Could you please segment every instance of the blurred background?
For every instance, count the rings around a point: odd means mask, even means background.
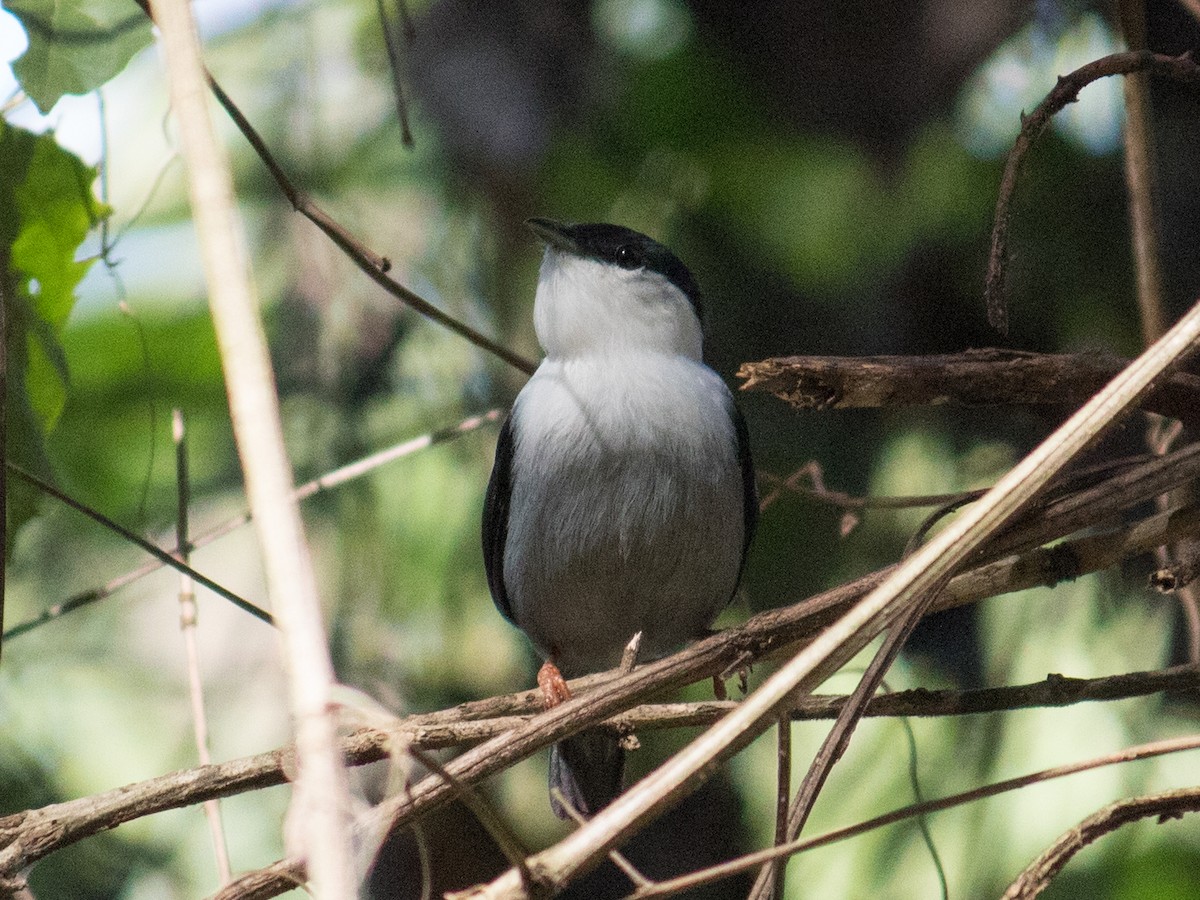
[[[897,2],[630,0],[409,3],[413,35],[397,38],[414,147],[404,148],[378,7],[363,0],[196,1],[210,67],[298,185],[392,266],[396,278],[459,319],[536,359],[531,311],[540,247],[521,222],[531,215],[626,224],[665,241],[689,264],[706,294],[709,362],[731,382],[739,363],[782,354],[920,354],[987,346],[1136,355],[1140,345],[1122,167],[1122,87],[1115,78],[1089,86],[1033,149],[1020,187],[1013,226],[1009,335],[988,328],[981,289],[1000,169],[1021,121],[1062,74],[1122,46],[1107,3],[1000,0]],[[89,268],[62,338],[70,374],[66,404],[48,443],[49,465],[62,488],[132,529],[171,542],[176,504],[170,410],[180,407],[188,424],[195,533],[243,509],[240,476],[157,50],[147,46],[98,93],[64,97],[44,116],[0,68],[5,118],[27,129],[54,129],[60,144],[104,171],[96,192],[113,207],[106,254]],[[304,504],[340,678],[400,715],[530,687],[535,663],[522,637],[493,610],[484,578],[477,531],[497,428],[489,426],[400,460]],[[269,329],[297,481],[513,400],[524,376],[386,296],[287,203],[243,138],[214,104],[214,117],[230,151]],[[195,764],[175,576],[161,573],[6,643],[0,674],[0,815],[98,791]],[[1144,589],[1149,561],[1059,587],[996,599],[928,621],[889,677],[890,688],[992,685],[1160,668],[1181,658],[1174,604]],[[1196,728],[1196,705],[1155,698],[938,721],[865,720],[805,830],[814,834],[912,802],[915,786],[931,797]],[[794,413],[769,396],[743,395],[758,470],[783,477],[816,460],[830,487],[860,495],[943,493],[990,484],[1069,412],[1012,409]],[[1170,758],[1081,775],[937,815],[927,823],[953,898],[995,896],[1046,844],[1085,815],[1121,796],[1194,783],[1194,761]],[[895,561],[924,512],[871,512],[844,538],[839,508],[786,494],[765,513],[740,596],[721,623],[794,601]],[[38,899],[203,897],[217,888],[210,837],[199,808],[143,819],[59,852],[35,867],[29,881]],[[269,628],[202,592],[198,638],[215,760],[273,749],[289,734],[275,637]],[[776,744],[768,734],[628,851],[650,876],[682,873],[771,842]],[[8,626],[139,565],[139,552],[48,499],[15,537],[8,572]],[[1162,254],[1172,320],[1200,294],[1200,94],[1158,81],[1152,87]],[[1200,894],[1200,833],[1188,821],[1127,827],[1076,857],[1045,897],[1182,898]],[[789,898],[939,897],[938,869],[913,821],[804,855],[789,866]],[[465,887],[505,869],[504,859],[466,811],[452,806],[425,824],[436,890]],[[501,814],[533,849],[565,833],[547,809],[544,754],[483,785]],[[276,788],[222,802],[235,871],[278,859],[286,791]],[[253,601],[267,602],[252,532],[245,528],[195,553],[193,564]],[[419,897],[418,853],[408,832],[390,840],[369,882],[373,897]],[[1173,55],[1200,43],[1200,27],[1179,2],[1148,3],[1149,47]],[[690,735],[645,734],[630,775],[646,772]],[[18,19],[0,10],[1,59],[18,60],[30,39]],[[802,773],[827,726],[794,725],[796,766]],[[619,896],[629,885],[603,869],[572,896]],[[1135,418],[1103,450],[1139,452],[1145,429]],[[744,897],[748,882],[733,879],[689,896]],[[376,798],[387,772],[357,775],[362,797]],[[853,671],[827,687],[851,690]]]

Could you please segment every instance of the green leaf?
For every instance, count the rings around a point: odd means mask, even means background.
[[[22,22],[30,43],[24,55],[13,64],[13,71],[22,87],[43,113],[48,112],[63,94],[84,94],[102,85],[120,72],[137,52],[151,42],[150,20],[129,0],[9,0],[4,6]]]
[[[75,257],[89,230],[110,211],[91,194],[97,171],[57,145],[52,134],[35,135],[0,120],[0,277],[3,281],[6,364],[6,457],[36,473],[48,475],[45,436],[54,426],[65,404],[68,381],[60,335],[74,304],[74,290],[92,261],[77,262]],[[10,534],[34,512],[35,497],[18,483],[10,481],[8,502]]]
[[[94,198],[91,187],[96,177],[96,170],[83,164],[77,157],[59,147],[51,135],[43,135],[34,141],[22,179],[13,186],[13,200],[20,229],[11,246],[11,265],[26,275],[26,292],[40,318],[56,330],[61,330],[73,305],[75,288],[90,266],[91,261],[75,262],[76,252],[89,231],[110,210]]]

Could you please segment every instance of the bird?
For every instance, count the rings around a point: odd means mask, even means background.
[[[535,217],[526,223],[545,246],[534,301],[534,328],[545,357],[517,397],[501,428],[484,503],[482,542],[489,591],[500,613],[525,633],[545,663],[537,675],[548,707],[570,697],[564,680],[616,667],[636,634],[638,662],[659,658],[702,636],[737,590],[758,516],[758,502],[746,424],[726,384],[703,360],[701,294],[693,275],[675,253],[651,237],[615,224],[566,224]],[[551,807],[563,819],[569,815],[559,797],[583,817],[596,814],[622,791],[624,752],[611,729],[590,729],[562,740],[552,748],[549,771]]]

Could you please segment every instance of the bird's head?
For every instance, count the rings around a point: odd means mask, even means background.
[[[699,290],[690,272],[674,253],[660,243],[634,230],[611,224],[564,225],[544,218],[533,218],[527,224],[547,245],[540,271],[534,310],[535,329],[542,346],[550,358],[567,358],[593,354],[658,353],[701,359],[702,338]]]

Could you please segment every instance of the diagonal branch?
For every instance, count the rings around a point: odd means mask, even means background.
[[[249,142],[295,210],[306,217],[334,242],[364,273],[387,292],[423,316],[437,323],[497,357],[518,370],[531,375],[536,368],[536,364],[451,316],[389,276],[390,261],[370,250],[323,210],[305,193],[295,186],[272,155],[261,137],[232,100],[211,75],[206,72],[209,86],[215,97]]]
[[[891,617],[950,576],[1042,491],[1055,475],[1098,439],[1099,435],[1130,409],[1200,338],[1200,303],[1196,303],[1178,323],[1002,478],[989,492],[969,507],[762,684],[737,709],[628,790],[581,828],[530,860],[530,867],[539,877],[534,890],[556,889],[598,864],[609,850],[646,822],[696,789],[717,766],[752,741],[770,722],[785,699],[810,692],[872,639]],[[503,898],[529,897],[530,889],[514,868],[480,889],[480,897]]]
[[[201,573],[173,554],[178,552],[178,548],[171,552],[165,551],[94,509],[66,494],[47,482],[10,461],[6,461],[5,467],[34,487],[97,522],[154,557],[159,565],[154,568],[169,566],[231,602],[236,606],[268,624],[275,624],[271,614],[243,598]],[[22,626],[18,625],[6,637],[14,636]]]
[[[0,879],[20,871],[55,851],[98,832],[147,815],[285,783],[294,766],[293,750],[289,747],[244,758],[173,773],[106,792],[0,818]],[[1200,671],[1188,665],[1160,671],[1130,673],[1087,679],[1051,675],[1036,683],[962,691],[917,689],[872,697],[863,714],[869,717],[970,715],[1040,707],[1060,707],[1086,702],[1113,701],[1165,692],[1200,689]],[[460,710],[459,718],[451,718],[452,710],[398,719],[390,730],[362,729],[342,738],[340,748],[348,765],[363,765],[385,759],[399,740],[427,750],[469,746],[504,734],[529,720],[529,715],[541,708],[538,691],[527,691],[478,702]],[[735,702],[656,704],[637,707],[612,718],[610,723],[621,732],[663,728],[708,726],[732,710]],[[816,696],[803,699],[789,711],[793,720],[829,719],[838,715],[846,696]],[[482,706],[515,711],[497,718],[475,718]]]
[[[364,475],[385,464],[469,433],[487,424],[499,421],[503,414],[500,409],[493,409],[457,423],[399,443],[337,468],[297,487],[293,495],[297,501],[302,501]],[[175,554],[179,552],[179,546],[164,551],[134,535],[130,539],[140,547],[153,555],[154,559],[95,588],[79,593],[44,610],[40,615],[14,626],[3,634],[6,641],[75,610],[108,597],[121,588],[156,571],[164,565],[176,566]],[[191,549],[199,549],[249,523],[253,518],[248,510],[190,539]],[[126,531],[99,513],[64,495],[58,498],[98,521],[124,535]]]
[[[592,687],[603,681],[605,689],[592,691],[532,719],[454,760],[446,768],[460,780],[473,781],[489,776],[567,734],[603,720],[614,711],[649,696],[704,678],[813,635],[832,610],[846,607],[883,579],[884,573],[877,573],[789,608],[758,614],[741,628],[723,632],[677,654],[615,680],[605,681],[610,675],[583,678]],[[284,860],[266,870],[237,879],[219,896],[224,900],[248,897],[268,897],[288,889],[304,876],[300,860]],[[425,779],[410,794],[384,802],[371,816],[374,829],[384,818],[393,829],[450,798],[441,784]],[[953,579],[934,607],[941,610],[968,600],[955,583],[975,577],[972,572]],[[520,696],[526,710],[535,703],[536,692],[527,692]],[[1186,526],[1195,531],[1200,521],[1195,518]],[[1160,542],[1170,538],[1160,532],[1152,540]],[[482,708],[468,703],[472,713]],[[1103,565],[1112,565],[1111,557]]]
[[[957,794],[913,804],[856,824],[836,829],[822,835],[752,853],[716,866],[655,884],[631,894],[629,900],[644,900],[649,897],[670,895],[695,886],[716,881],[759,866],[766,862],[831,844],[907,819],[926,815],[1043,782],[1106,766],[1191,750],[1200,749],[1200,739],[1189,737],[1170,739],[1132,747],[1100,757],[1043,770],[975,788]]]
[[[388,276],[391,264],[387,258],[375,253],[323,210],[304,192],[297,188],[270,151],[262,137],[206,68],[204,76],[211,91],[267,168],[272,177],[293,208],[312,222],[328,237],[369,277],[387,292],[423,316],[441,325],[521,371],[531,375],[537,365],[441,310],[408,288]],[[150,15],[149,0],[136,0],[146,14]]]
[[[332,695],[335,676],[325,632],[314,568],[293,491],[293,474],[284,444],[279,401],[235,198],[228,158],[217,139],[209,113],[199,36],[188,0],[150,0],[163,51],[171,105],[176,120],[188,179],[189,195],[248,502],[252,510],[268,588],[278,621],[287,676],[289,707],[296,744],[298,774],[292,796],[286,843],[310,862],[314,894],[322,900],[351,897],[357,885],[348,831],[351,820],[349,785],[338,748]]]
[[[834,766],[843,756],[868,704],[906,641],[935,600],[938,592],[937,587],[912,606],[901,611],[853,692],[847,699],[812,762],[791,805],[784,836],[777,844],[791,843],[800,834]],[[750,900],[770,900],[783,897],[777,886],[782,882],[785,864],[773,860],[761,869],[749,895]]]
[[[293,770],[288,749],[167,776],[111,792],[0,819],[0,875],[12,875],[66,844],[139,816],[280,783]],[[988,562],[953,579],[934,607],[940,609],[1101,569],[1186,533],[1200,533],[1200,511],[1193,508],[1156,514],[1126,528]],[[768,611],[663,661],[634,694],[622,694],[618,709],[723,671],[736,661],[761,658],[810,637],[884,577],[886,569],[785,608]],[[1183,666],[1173,670],[1082,680],[1053,675],[1038,684],[964,692],[914,691],[872,698],[865,715],[960,715],[1023,707],[1118,699],[1173,689],[1193,689],[1200,685],[1200,672]],[[1200,472],[1200,445],[1194,445],[1110,476],[1099,484],[1060,499],[1035,512],[1002,540],[1008,548],[1053,540],[1087,525],[1093,525]],[[396,726],[418,746],[430,749],[469,745],[507,735],[507,741],[522,740],[524,756],[551,742],[555,733],[529,718],[542,709],[537,690],[468,703],[399,721]],[[652,727],[708,726],[730,712],[734,704],[707,703],[658,706],[618,713],[612,724],[623,732]],[[574,729],[598,722],[611,713],[592,704],[612,691],[624,691],[632,675],[601,692],[587,690],[613,681],[611,672],[572,682],[583,703],[574,719]],[[341,740],[348,764],[384,759],[395,733],[359,732]],[[792,705],[794,719],[836,717],[844,698],[812,697]],[[293,885],[304,871],[293,859],[272,869],[278,880],[265,879],[283,890]],[[430,795],[402,813],[406,821],[442,801]],[[248,885],[266,877],[261,873],[238,879],[229,896],[242,896]],[[473,768],[473,781],[500,769],[511,759],[506,750],[499,765]],[[466,767],[456,759],[447,767],[462,781]],[[640,680],[648,673],[645,666],[633,674]]]

